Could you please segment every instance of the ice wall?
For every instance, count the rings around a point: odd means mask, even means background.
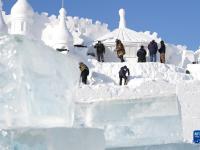
[[[30,126],[43,126],[47,127],[52,126],[71,126],[73,121],[73,99],[70,94],[73,89],[72,86],[76,85],[79,77],[78,62],[74,56],[64,56],[60,54],[52,49],[37,41],[25,38],[21,36],[1,36],[0,39],[0,106],[0,128]]]
[[[170,95],[165,97],[158,97],[138,99],[120,100],[108,101],[94,102],[87,104],[89,105],[79,103],[79,111],[84,114],[77,119],[82,121],[79,123],[83,126],[86,126],[104,129],[107,147],[126,147],[146,145],[164,144],[169,143],[181,142],[182,138],[182,132],[180,111],[179,106],[176,95]],[[80,111],[82,108],[82,112]]]
[[[0,131],[0,149],[3,150],[105,150],[105,143],[104,138],[103,131],[98,129],[90,129],[86,128],[82,129],[66,128],[28,128],[26,129],[20,129],[6,130]]]

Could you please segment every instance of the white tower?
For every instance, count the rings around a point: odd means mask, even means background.
[[[119,24],[119,28],[126,28],[126,24],[125,15],[125,10],[124,9],[120,9],[119,12],[120,19]]]
[[[0,0],[0,33],[7,33],[8,31],[8,29],[3,17],[2,12],[2,1]]]
[[[31,35],[31,26],[33,22],[33,18],[34,12],[32,8],[28,2],[26,1],[28,0],[17,0],[17,1],[14,5],[11,10],[11,28],[10,32],[11,34],[28,35],[28,36]]]
[[[66,10],[63,8],[61,8],[59,12],[60,13],[59,18],[59,24],[56,29],[54,37],[55,37],[55,43],[53,47],[56,49],[66,49],[70,50],[73,45],[73,37],[72,35],[68,30],[66,23]]]

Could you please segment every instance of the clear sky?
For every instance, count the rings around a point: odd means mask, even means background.
[[[64,5],[67,10],[69,16],[76,16],[93,19],[94,21],[98,20],[108,24],[110,29],[112,30],[118,26],[119,19],[118,12],[119,8],[124,8],[126,11],[126,18],[128,27],[137,31],[150,31],[157,32],[162,39],[169,43],[186,45],[189,49],[196,50],[200,45],[200,13],[199,8],[200,4],[200,0],[66,0]],[[50,14],[57,14],[61,6],[61,0],[28,0],[31,5],[35,11],[40,12],[47,12]],[[10,13],[10,9],[13,4],[16,0],[3,0],[4,4],[3,9],[8,13]]]

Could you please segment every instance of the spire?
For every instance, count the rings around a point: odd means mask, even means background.
[[[55,36],[55,46],[53,46],[57,49],[60,49],[65,48],[70,49],[73,44],[73,38],[67,27],[66,22],[66,14],[67,14],[66,10],[62,7],[59,12],[60,16],[59,14],[59,24],[56,31]]]
[[[119,24],[119,28],[126,28],[126,24],[125,15],[125,10],[124,9],[120,9],[119,12],[120,20]]]
[[[62,8],[64,8],[64,0],[62,0]]]
[[[67,26],[65,21],[67,12],[66,11],[63,7],[62,7],[59,12],[60,16],[59,15],[60,20],[60,24],[59,22],[61,28],[65,29],[66,30],[67,30]]]

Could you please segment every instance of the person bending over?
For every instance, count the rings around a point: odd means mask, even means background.
[[[130,76],[130,72],[128,68],[126,67],[128,66],[124,66],[120,68],[119,74],[119,78],[120,80],[119,85],[122,85],[122,79],[124,79],[124,85],[127,85],[128,81],[128,76]]]

